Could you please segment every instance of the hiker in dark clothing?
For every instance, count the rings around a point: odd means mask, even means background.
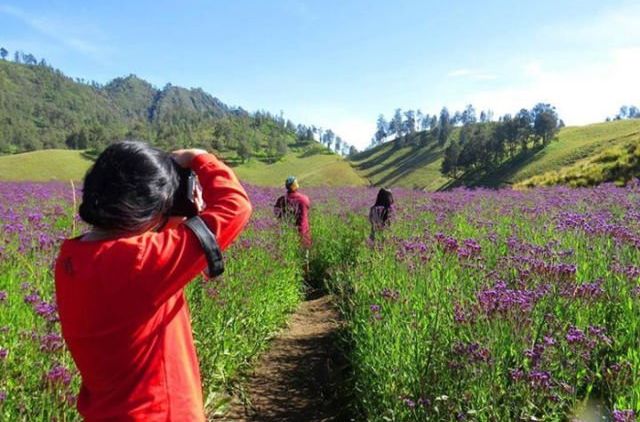
[[[378,193],[375,204],[370,208],[369,215],[369,219],[371,227],[370,239],[373,241],[377,232],[380,232],[390,225],[390,221],[392,217],[394,200],[392,193],[389,189],[381,188]]]
[[[299,187],[297,180],[294,176],[290,176],[286,179],[285,186],[288,193],[278,198],[274,207],[274,212],[277,218],[282,219],[290,218],[297,228],[302,240],[302,244],[307,249],[311,247],[311,239],[308,215],[309,215],[310,201],[308,197],[298,191]]]

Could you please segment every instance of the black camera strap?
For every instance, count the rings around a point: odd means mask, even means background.
[[[208,265],[208,277],[215,277],[221,275],[224,271],[224,263],[222,253],[217,242],[215,235],[208,227],[205,223],[198,215],[187,220],[184,224],[191,229],[198,239],[205,253]]]

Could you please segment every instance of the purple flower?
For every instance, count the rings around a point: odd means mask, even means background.
[[[394,289],[384,288],[380,293],[382,297],[388,300],[393,301],[397,300],[399,297],[399,291]]]
[[[467,362],[474,363],[478,363],[482,362],[487,363],[491,361],[491,355],[489,349],[480,345],[479,343],[475,342],[466,343],[464,342],[456,342],[453,346],[452,350],[454,355],[459,358],[463,358]]]
[[[533,366],[537,366],[542,358],[544,351],[545,350],[543,345],[538,343],[539,344],[534,345],[534,347],[530,349],[526,349],[524,352],[525,357],[526,357],[531,360],[531,362]]]
[[[599,280],[593,283],[584,283],[576,287],[572,296],[589,300],[596,299],[600,297],[604,294],[604,290],[602,287],[602,280]]]
[[[376,304],[372,304],[371,306],[370,304],[370,310],[374,319],[379,320],[383,319],[382,318],[382,316],[380,312],[381,311],[381,307],[380,306]]]
[[[415,408],[416,404],[412,399],[408,398],[404,398],[403,401],[406,406],[411,409]]]
[[[566,335],[566,339],[569,344],[583,343],[584,342],[586,338],[584,332],[574,326],[570,326],[568,330]]]
[[[457,252],[459,246],[457,241],[454,237],[447,236],[442,233],[436,233],[435,238],[439,245],[447,252]]]
[[[35,304],[34,307],[35,312],[40,316],[50,321],[57,321],[57,309],[55,304],[51,304],[44,301],[39,301],[41,302]]]
[[[528,375],[528,379],[532,387],[538,389],[546,389],[550,388],[551,384],[551,375],[546,371],[532,370]]]
[[[636,415],[634,411],[632,410],[614,410],[612,413],[613,421],[618,422],[635,422],[636,420]]]
[[[594,348],[597,343],[601,343],[607,345],[611,345],[611,340],[606,334],[606,328],[594,325],[590,325],[587,330],[589,336],[593,338],[589,340],[590,348]]]
[[[36,293],[31,293],[29,294],[24,296],[24,302],[28,304],[35,304],[41,301],[40,296]]]
[[[65,367],[59,364],[56,364],[46,373],[45,378],[49,385],[54,386],[58,385],[62,385],[66,386],[69,385],[72,379],[72,375],[70,371]]]
[[[8,357],[9,351],[8,349],[0,347],[0,360],[4,360]]]
[[[71,393],[67,393],[66,395],[65,393],[65,402],[70,406],[74,406],[77,402],[77,395]]]
[[[479,243],[474,239],[467,239],[463,241],[463,245],[458,248],[458,256],[461,258],[466,258],[475,257],[481,254],[481,247]]]
[[[524,371],[522,369],[516,368],[517,369],[512,369],[509,371],[510,375],[510,377],[513,381],[517,382],[523,379],[525,374],[524,375]]]
[[[59,334],[55,333],[49,333],[42,336],[40,340],[40,350],[47,352],[54,352],[58,351],[62,349],[64,345],[63,338]]]
[[[0,303],[5,302],[8,296],[7,292],[3,290],[0,290]]]

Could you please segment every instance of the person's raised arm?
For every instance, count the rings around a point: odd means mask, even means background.
[[[204,252],[197,238],[185,224],[157,233],[146,233],[140,237],[140,250],[134,274],[135,281],[141,283],[142,293],[156,305],[161,304],[206,268],[206,260]],[[221,250],[226,249],[241,232],[249,219],[252,209],[248,196],[232,170],[214,156],[201,150],[181,150],[174,153],[174,157],[180,165],[191,168],[197,175],[202,187],[202,194],[205,205],[199,216],[215,235]]]

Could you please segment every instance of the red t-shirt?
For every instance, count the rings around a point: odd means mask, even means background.
[[[127,237],[97,241],[83,241],[79,238],[64,240],[55,267],[56,297],[63,336],[83,379],[76,407],[85,420],[134,421],[205,421],[199,366],[193,342],[189,311],[183,291],[184,286],[206,268],[205,254],[195,236],[185,225],[181,224],[174,228]],[[192,166],[203,188],[203,198],[207,205],[200,216],[214,233],[223,251],[241,233],[251,214],[251,206],[246,193],[232,171],[212,155],[204,154],[193,159]]]
[[[293,192],[287,192],[286,196],[281,196],[276,202],[274,209],[275,213],[278,218],[282,218],[289,213],[293,215],[295,219],[295,223],[306,247],[311,245],[311,239],[309,221],[309,215],[310,201],[308,197],[298,191]]]

